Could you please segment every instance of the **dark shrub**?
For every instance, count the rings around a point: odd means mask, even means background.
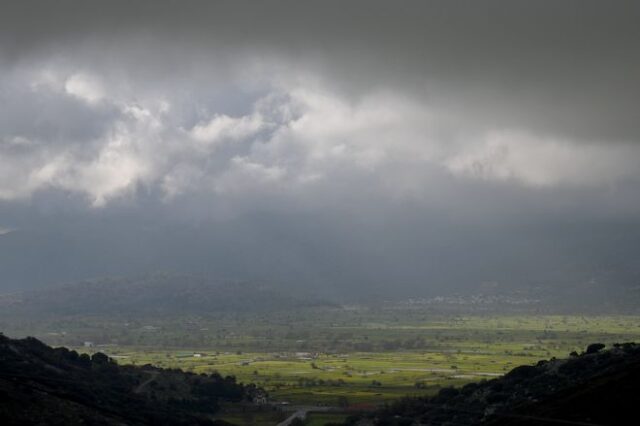
[[[605,344],[599,343],[595,343],[588,345],[588,346],[586,350],[586,354],[594,354],[605,348]]]

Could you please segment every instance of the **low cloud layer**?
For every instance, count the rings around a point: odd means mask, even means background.
[[[134,92],[121,94],[97,71],[71,72],[43,66],[17,70],[4,79],[3,104],[18,106],[7,110],[3,126],[0,198],[8,201],[36,197],[39,191],[54,190],[80,193],[92,207],[104,207],[111,198],[134,197],[140,186],[155,191],[168,202],[179,195],[199,193],[240,195],[255,192],[293,193],[313,191],[341,180],[374,180],[381,197],[411,196],[425,188],[437,186],[433,173],[470,180],[506,182],[524,187],[583,187],[606,188],[640,177],[636,159],[640,158],[640,144],[574,140],[536,134],[527,128],[481,129],[465,124],[465,117],[406,93],[380,90],[352,99],[309,77],[289,83],[268,80],[259,92],[243,95],[247,99],[244,114],[213,110],[204,100],[183,110],[178,95],[166,88],[151,96]],[[197,94],[198,86],[188,88]]]

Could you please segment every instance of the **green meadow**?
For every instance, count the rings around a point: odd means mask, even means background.
[[[83,352],[104,352],[121,364],[150,365],[166,368],[177,368],[198,374],[216,372],[237,377],[242,383],[253,383],[267,391],[269,405],[235,407],[231,404],[220,412],[219,417],[236,425],[276,425],[298,408],[308,411],[306,425],[338,423],[352,412],[369,409],[405,396],[432,395],[442,388],[499,377],[517,366],[534,364],[543,359],[567,357],[571,352],[582,352],[590,343],[599,342],[609,345],[619,342],[640,341],[640,316],[604,315],[545,315],[530,313],[513,314],[478,312],[470,314],[436,311],[432,308],[385,305],[329,307],[262,313],[250,312],[204,316],[149,317],[120,315],[112,317],[86,315],[2,322],[0,326],[11,336],[33,335],[54,346],[67,346]]]
[[[440,317],[418,322],[413,312],[403,317],[401,311],[392,316],[369,313],[354,325],[343,325],[338,318],[331,322],[308,319],[287,331],[292,337],[289,351],[279,343],[276,350],[264,351],[265,339],[254,331],[265,327],[264,322],[252,328],[246,321],[243,327],[235,327],[233,338],[222,345],[173,348],[158,346],[110,346],[88,350],[102,350],[120,362],[141,365],[148,364],[168,368],[178,368],[196,373],[218,372],[224,375],[235,375],[241,382],[257,384],[267,390],[272,401],[289,404],[340,407],[378,405],[403,396],[432,394],[442,387],[497,377],[518,366],[553,357],[566,357],[570,352],[583,350],[589,343],[600,342],[607,344],[618,342],[640,340],[640,318],[629,316],[537,316],[533,315]],[[156,333],[171,332],[170,325],[165,324],[165,328],[159,327]],[[297,327],[306,329],[304,340],[299,338]],[[285,333],[273,323],[272,334]]]

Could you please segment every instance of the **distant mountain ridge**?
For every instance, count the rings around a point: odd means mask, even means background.
[[[166,274],[153,274],[130,278],[106,278],[80,282],[46,289],[0,295],[0,308],[7,314],[52,315],[118,315],[125,314],[130,316],[159,315],[205,315],[220,312],[255,312],[327,305],[323,300],[302,299],[289,295],[265,285],[242,282],[218,282],[188,275]]]
[[[0,293],[40,289],[103,276],[133,276],[154,271],[165,271],[252,282],[263,280],[316,293],[336,300],[359,301],[363,299],[416,298],[485,293],[485,282],[500,283],[496,290],[503,294],[526,291],[555,305],[575,305],[612,303],[617,310],[620,302],[633,308],[640,299],[636,288],[640,282],[640,264],[633,254],[639,251],[640,229],[628,223],[620,223],[613,229],[595,223],[586,227],[561,223],[550,233],[527,234],[525,238],[517,238],[520,227],[513,228],[514,236],[508,244],[496,244],[493,230],[475,226],[454,226],[401,229],[380,225],[360,229],[368,238],[355,240],[350,232],[353,225],[341,228],[339,232],[327,232],[343,221],[341,216],[309,216],[299,223],[293,216],[258,213],[250,217],[239,217],[228,222],[198,226],[170,223],[148,215],[108,219],[95,214],[88,217],[69,217],[54,226],[16,229],[0,236]],[[550,245],[560,235],[566,235],[568,245]],[[459,240],[462,245],[440,242]],[[403,250],[392,250],[395,245],[405,246]],[[305,234],[306,229],[314,229],[313,234]]]

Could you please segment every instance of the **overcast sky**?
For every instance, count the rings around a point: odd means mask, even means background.
[[[0,266],[11,289],[100,275],[176,269],[228,278],[294,282],[315,287],[369,289],[373,292],[405,287],[410,292],[474,287],[488,281],[515,284],[612,281],[639,284],[640,188],[640,3],[571,1],[378,2],[369,0],[344,2],[45,1],[4,3],[0,14],[0,255]]]

